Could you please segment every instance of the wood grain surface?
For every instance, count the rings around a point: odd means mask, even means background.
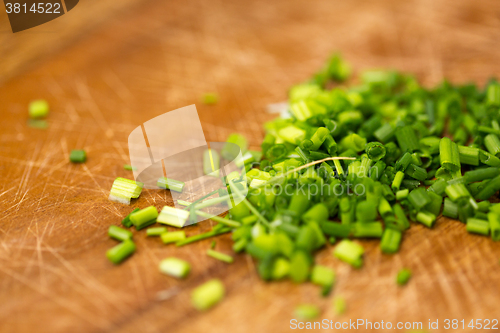
[[[330,246],[317,254],[317,262],[335,268],[338,281],[330,298],[320,298],[318,288],[309,284],[296,285],[288,281],[265,283],[258,278],[253,261],[246,255],[235,255],[235,264],[227,265],[204,255],[211,239],[180,248],[162,245],[158,239],[146,239],[145,232],[133,232],[138,249],[134,256],[116,268],[105,258],[105,251],[116,243],[107,236],[108,225],[117,225],[133,207],[161,206],[171,202],[167,193],[148,189],[129,207],[107,201],[114,178],[133,176],[122,168],[128,162],[127,137],[133,128],[152,117],[195,102],[208,141],[223,141],[230,132],[243,132],[256,148],[263,136],[262,123],[274,116],[266,113],[266,104],[285,100],[288,87],[309,77],[333,51],[341,51],[358,71],[372,67],[393,68],[415,74],[428,87],[446,78],[456,83],[470,81],[482,84],[491,76],[500,77],[500,4],[497,0],[321,1],[294,0],[242,1],[83,0],[69,14],[39,27],[12,35],[4,10],[0,14],[0,325],[1,332],[288,332],[295,305],[313,302],[321,307],[321,317],[337,321],[364,319],[371,321],[412,322],[438,320],[443,333],[443,319],[500,319],[500,245],[489,238],[467,234],[462,223],[440,218],[432,230],[415,224],[405,236],[400,253],[391,256],[381,254],[377,241],[362,241],[367,251],[364,267],[358,271],[332,257]],[[223,302],[207,313],[196,312],[190,305],[189,293],[196,285],[218,276],[226,286],[227,294]],[[36,98],[46,98],[52,107],[47,131],[27,127],[27,103]],[[193,270],[187,279],[182,282],[160,274],[157,267],[161,258],[175,256],[192,262]],[[401,267],[411,268],[415,275],[405,288],[396,287],[395,275]],[[81,148],[88,152],[88,163],[77,165],[68,163],[68,151]],[[349,308],[343,316],[335,317],[331,305],[333,296],[343,296]],[[200,104],[201,94],[210,91],[218,92],[221,102],[212,107]],[[217,237],[217,249],[231,254],[230,236]],[[209,229],[211,221],[185,228],[190,236]]]

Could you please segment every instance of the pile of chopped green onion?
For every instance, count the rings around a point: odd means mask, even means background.
[[[230,210],[230,218],[243,224],[233,232],[234,251],[245,251],[259,261],[259,272],[264,280],[278,279],[266,270],[288,266],[288,274],[279,274],[297,282],[315,279],[316,268],[311,255],[329,241],[341,240],[332,254],[359,269],[363,263],[363,247],[350,238],[379,238],[381,251],[388,254],[398,252],[405,232],[410,226],[410,221],[432,228],[440,214],[465,222],[467,232],[491,236],[493,240],[500,240],[500,204],[493,205],[488,201],[500,190],[500,84],[492,79],[482,91],[473,84],[454,86],[446,82],[433,89],[422,88],[412,76],[389,71],[367,71],[361,75],[361,84],[350,88],[332,83],[347,78],[348,66],[339,56],[334,56],[323,70],[308,82],[292,87],[289,92],[289,107],[281,117],[265,124],[266,135],[262,144],[263,158],[246,170],[250,189],[248,201],[260,215],[250,223],[243,223],[256,213],[242,204]],[[262,181],[255,188],[251,184],[257,180]]]
[[[453,85],[446,81],[432,89],[422,88],[414,77],[392,71],[366,71],[361,76],[359,85],[348,87],[338,84],[349,77],[351,67],[336,54],[311,80],[290,88],[288,106],[278,118],[265,124],[266,134],[261,146],[261,153],[245,154],[240,165],[245,168],[246,178],[232,174],[227,176],[228,191],[220,196],[223,201],[228,195],[242,197],[237,182],[246,179],[249,194],[223,218],[210,216],[199,209],[222,201],[213,199],[186,204],[185,211],[166,206],[157,217],[158,222],[181,228],[192,213],[205,216],[219,223],[209,232],[188,237],[182,232],[151,231],[151,235],[159,235],[164,242],[181,246],[229,232],[234,240],[233,251],[247,253],[257,261],[258,272],[263,280],[289,279],[297,283],[309,281],[320,286],[323,295],[327,295],[336,281],[333,269],[315,264],[313,254],[328,243],[337,243],[332,255],[356,268],[362,268],[364,249],[355,239],[380,239],[380,250],[387,254],[398,253],[405,233],[411,226],[411,221],[431,229],[440,215],[461,221],[468,232],[488,236],[495,241],[500,240],[500,203],[492,204],[489,199],[498,199],[500,184],[500,83],[491,79],[482,90],[473,84]],[[193,297],[196,308],[204,309],[216,303],[225,291],[217,279],[197,290]],[[113,187],[112,194],[117,198],[138,196],[140,189],[122,180]],[[178,261],[170,260],[173,264],[163,263],[160,270],[174,276],[185,276],[190,269]],[[209,153],[205,155],[206,173],[211,174],[224,156]],[[317,315],[314,306],[298,307],[297,317],[311,318]],[[247,141],[242,135],[232,134],[228,141],[238,144],[246,153]],[[230,263],[234,258],[208,248],[208,256]],[[410,278],[411,272],[405,268],[397,275],[397,283],[404,285]],[[181,185],[164,179],[159,186],[182,191]],[[116,231],[115,237],[127,243],[127,235]],[[134,225],[137,215],[137,211],[129,217]],[[345,302],[341,298],[338,307],[345,310]]]

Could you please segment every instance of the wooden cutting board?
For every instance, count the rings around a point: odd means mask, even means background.
[[[262,123],[274,117],[266,112],[266,105],[285,100],[288,87],[307,78],[321,66],[330,53],[339,49],[358,71],[372,67],[393,68],[413,73],[428,87],[447,77],[455,83],[470,81],[482,84],[491,76],[500,76],[500,3],[494,0],[352,1],[238,1],[84,0],[68,14],[37,28],[12,35],[5,12],[0,13],[0,277],[0,331],[7,332],[280,332],[289,331],[294,307],[305,302],[320,305],[322,319],[341,321],[364,319],[373,322],[422,322],[426,329],[429,321],[439,320],[439,331],[445,332],[444,319],[464,319],[467,326],[471,319],[500,319],[500,245],[489,238],[467,234],[462,223],[441,217],[432,230],[415,224],[405,236],[400,253],[391,256],[381,254],[376,241],[362,241],[367,251],[364,268],[356,270],[332,257],[330,246],[316,255],[317,262],[335,268],[338,281],[330,298],[320,298],[318,288],[309,284],[296,285],[288,281],[264,283],[257,276],[254,263],[247,255],[235,255],[235,263],[229,266],[204,255],[211,239],[180,248],[162,245],[158,239],[146,239],[145,232],[133,232],[138,249],[134,256],[116,268],[105,258],[105,251],[116,243],[107,236],[108,225],[117,225],[134,207],[161,206],[172,203],[166,192],[147,190],[130,207],[112,203],[106,198],[116,176],[131,178],[132,174],[122,168],[128,161],[127,138],[132,129],[152,117],[183,106],[196,103],[207,141],[223,141],[233,131],[244,133],[255,148],[263,137]],[[228,292],[223,302],[207,313],[196,312],[190,305],[189,294],[194,287],[215,276],[223,281]],[[52,107],[47,131],[27,127],[27,103],[36,98],[46,98]],[[192,262],[193,270],[187,279],[181,282],[158,273],[158,261],[172,255]],[[70,149],[86,149],[89,161],[81,166],[68,163]],[[396,272],[406,266],[415,274],[404,289],[395,285]],[[343,296],[349,308],[344,315],[336,318],[331,307],[333,296]],[[200,104],[202,93],[217,91],[221,101],[213,107]],[[229,234],[216,238],[218,250],[232,254]],[[188,236],[210,229],[211,221],[186,228]]]

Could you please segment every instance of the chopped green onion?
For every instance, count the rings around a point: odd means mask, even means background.
[[[184,200],[177,200],[177,204],[178,204],[185,207],[192,205],[192,203]]]
[[[485,168],[468,171],[464,173],[464,179],[465,177],[467,183],[469,183],[486,180],[487,179],[491,179],[500,174],[500,170],[499,168],[489,167],[490,168]]]
[[[322,294],[327,295],[330,291],[332,287],[335,282],[335,274],[334,270],[328,267],[319,265],[315,265],[311,272],[311,282],[322,287],[323,287]]]
[[[407,189],[403,189],[405,190],[400,190],[396,192],[395,197],[396,195],[396,200],[401,201],[407,198],[409,193],[409,190]]]
[[[196,235],[180,240],[176,242],[176,246],[182,246],[193,243],[194,242],[206,239],[212,237],[227,233],[233,230],[233,229],[224,227],[217,230],[208,231],[208,232]]]
[[[219,176],[220,162],[220,157],[216,150],[210,149],[206,149],[203,153],[203,171],[205,175],[211,175],[217,177]]]
[[[410,224],[403,209],[399,203],[395,205],[394,205],[393,209],[396,216],[396,221],[405,229],[409,228],[410,226]]]
[[[207,218],[225,225],[229,227],[233,227],[233,228],[241,226],[241,223],[237,221],[230,220],[225,218],[222,218],[218,216],[200,211],[196,211],[195,213],[200,216]]]
[[[396,173],[393,181],[391,187],[393,191],[398,191],[404,178],[405,174],[403,171],[397,171]]]
[[[302,220],[306,222],[314,221],[318,222],[322,222],[328,219],[328,209],[324,203],[318,203],[305,212],[302,216]]]
[[[131,198],[138,198],[142,191],[143,183],[119,177],[114,180],[110,193],[109,198],[110,201],[126,204],[130,204]]]
[[[230,180],[231,188],[239,196],[237,197],[243,198],[243,202],[250,210],[254,215],[258,216],[260,221],[266,225],[269,225],[269,221],[262,215],[258,212],[256,208],[248,201],[243,194],[235,184],[233,180]]]
[[[439,195],[443,195],[444,191],[445,193],[445,188],[446,188],[448,184],[447,183],[444,179],[437,179],[428,189],[428,191],[432,191]]]
[[[303,251],[299,250],[294,252],[290,260],[290,268],[289,275],[292,281],[296,283],[300,283],[306,281],[309,275],[311,264],[311,259],[307,253]]]
[[[358,203],[356,209],[356,220],[362,222],[373,221],[376,219],[377,215],[377,206],[376,202],[366,200]]]
[[[84,150],[72,150],[70,154],[69,158],[72,163],[83,163],[87,160],[86,153]]]
[[[500,239],[500,214],[492,212],[491,211],[488,215],[489,227],[491,231],[491,238],[495,241],[499,241]]]
[[[336,142],[333,137],[329,134],[325,137],[325,140],[323,144],[323,146],[330,155],[333,155],[337,153],[337,149],[338,147]]]
[[[217,94],[215,93],[204,93],[202,97],[202,102],[207,105],[213,105],[217,103],[219,98]]]
[[[245,238],[241,238],[235,242],[233,246],[233,250],[237,253],[238,253],[244,250],[248,243],[248,240]]]
[[[139,208],[135,208],[134,210],[123,219],[121,223],[126,227],[128,228],[132,226],[133,224],[131,220],[130,219],[130,215],[140,210]]]
[[[241,219],[242,224],[247,225],[249,224],[252,225],[258,221],[258,217],[254,215],[249,215],[251,216],[247,216]]]
[[[160,237],[163,243],[166,244],[167,244],[180,241],[186,239],[186,236],[184,231],[176,231],[174,232],[166,232],[161,234]]]
[[[35,119],[39,118],[43,118],[47,116],[49,112],[49,105],[47,101],[45,100],[35,100],[31,102],[30,101],[28,108],[30,118],[34,118]]]
[[[427,192],[427,193],[431,199],[431,202],[424,207],[425,209],[426,210],[436,216],[438,216],[441,210],[443,199],[442,197],[434,192],[430,191]]]
[[[470,194],[467,189],[463,183],[453,183],[455,184],[450,184],[446,187],[445,192],[449,197],[452,201],[457,202],[458,200],[470,197]]]
[[[156,221],[159,223],[165,224],[176,227],[181,228],[185,225],[189,217],[189,212],[184,210],[173,208],[174,207],[164,206],[160,213],[157,217]]]
[[[458,146],[459,158],[461,164],[465,164],[477,166],[479,165],[479,149],[471,147],[462,146]]]
[[[395,134],[395,130],[391,124],[387,123],[377,129],[374,133],[375,138],[380,141],[386,143],[393,139],[393,138]]]
[[[311,320],[316,318],[319,316],[320,312],[319,308],[315,305],[311,304],[303,304],[296,307],[294,312],[294,316],[298,319],[303,320]]]
[[[401,286],[405,285],[410,279],[412,275],[412,273],[409,269],[403,268],[398,273],[396,279],[397,284]]]
[[[398,252],[402,237],[402,233],[400,231],[392,229],[393,228],[386,228],[384,231],[381,241],[380,245],[382,252],[387,253],[394,253]]]
[[[479,154],[480,162],[489,166],[496,167],[500,167],[500,158],[496,157],[496,156],[489,153],[483,150],[480,150]]]
[[[236,165],[239,167],[242,167],[251,163],[255,161],[254,155],[249,151],[248,151],[242,155],[240,159],[239,157],[236,161]],[[218,169],[217,170],[218,172]],[[218,173],[217,174],[218,176]]]
[[[146,230],[146,234],[148,237],[153,236],[159,236],[164,233],[167,232],[167,228],[165,227],[156,227],[154,228],[149,228]]]
[[[476,199],[481,200],[486,200],[493,196],[496,192],[500,190],[500,175],[499,175],[487,182],[483,189],[475,196]]]
[[[240,148],[242,156],[247,151],[248,147],[248,142],[246,138],[242,135],[237,133],[233,133],[227,138],[226,142],[231,144],[225,144],[221,151],[221,153],[222,157],[226,159],[231,161],[235,159],[239,152],[238,151],[234,151],[234,144],[236,145]]]
[[[345,238],[349,236],[352,228],[350,224],[342,224],[334,222],[323,222],[320,226],[324,233],[330,236],[338,237],[341,238]]]
[[[164,177],[160,177],[157,182],[157,186],[162,189],[168,189],[172,191],[181,192],[182,192],[185,185],[185,183],[184,182]]]
[[[124,167],[125,170],[129,171],[133,171],[137,170],[137,168],[132,166],[132,165],[125,164]]]
[[[384,161],[380,160],[375,163],[375,165],[370,169],[369,176],[370,178],[374,180],[379,180],[383,173],[386,167],[386,163]]]
[[[488,221],[483,220],[474,218],[468,218],[466,224],[466,230],[470,233],[475,233],[483,235],[488,235],[489,233],[489,225]]]
[[[366,143],[366,139],[362,137],[355,133],[351,133],[342,139],[340,145],[345,149],[351,149],[356,152],[359,152],[365,149]]]
[[[489,210],[489,211],[500,215],[500,203],[495,203],[497,204],[492,205]]]
[[[333,301],[333,308],[336,315],[341,315],[346,312],[347,304],[344,298],[340,297],[335,297]]]
[[[500,158],[500,140],[497,135],[493,134],[489,134],[484,137],[484,144],[487,149],[491,154],[497,156],[495,157]]]
[[[412,156],[409,152],[405,152],[396,163],[395,167],[396,171],[400,171],[404,172],[408,166],[412,161]]]
[[[288,278],[295,282],[311,281],[322,286],[322,293],[327,294],[331,287],[332,271],[314,263],[313,254],[328,242],[333,243],[339,240],[333,252],[335,256],[357,268],[363,265],[363,247],[347,239],[351,237],[381,237],[380,248],[383,253],[394,253],[399,250],[403,232],[410,227],[410,219],[431,228],[440,214],[465,222],[467,231],[487,235],[490,229],[492,240],[500,240],[500,204],[490,205],[500,189],[500,122],[498,111],[500,104],[500,84],[491,80],[483,92],[473,85],[455,86],[448,83],[431,90],[420,87],[415,78],[392,71],[372,71],[362,75],[362,87],[330,87],[329,81],[347,78],[346,64],[336,55],[311,81],[292,88],[282,116],[265,124],[266,136],[261,146],[262,152],[248,151],[248,141],[240,134],[232,134],[220,154],[224,159],[235,163],[242,170],[229,172],[223,179],[228,188],[215,190],[192,202],[176,201],[185,209],[165,208],[157,217],[158,221],[179,227],[207,218],[218,222],[210,231],[186,238],[183,232],[166,232],[166,228],[147,230],[148,235],[159,234],[163,241],[181,246],[232,231],[233,248],[235,252],[244,252],[257,260],[257,272],[264,281]],[[110,200],[128,204],[141,193],[143,183],[119,178],[113,183]],[[203,173],[217,175],[221,163],[214,151],[206,150],[203,155]],[[225,219],[206,212],[203,208],[226,204],[231,207]],[[112,226],[109,232],[119,239],[129,238],[131,233]],[[138,229],[156,222],[145,218],[136,222]],[[138,211],[121,221],[126,226],[131,224]],[[212,248],[208,251],[218,257],[223,256]],[[162,182],[167,189],[166,177]],[[445,131],[450,137],[442,137]]]
[[[271,161],[280,160],[286,157],[288,153],[286,146],[283,144],[276,144],[272,146],[266,151],[266,157]],[[298,146],[296,149],[300,149]]]
[[[360,268],[363,263],[363,258],[364,250],[362,246],[356,243],[346,239],[344,239],[338,244],[334,250],[333,254],[338,258],[343,261],[351,265],[356,268]]]
[[[208,255],[214,258],[227,263],[233,263],[234,259],[230,256],[220,252],[210,249],[207,251],[207,255]]]
[[[296,144],[305,139],[306,133],[305,131],[293,125],[289,125],[279,130],[278,133],[279,137],[281,138],[285,141],[292,144]]]
[[[416,220],[421,223],[430,228],[433,226],[436,220],[436,216],[433,214],[429,212],[425,211],[421,211],[417,213]]]
[[[326,137],[330,135],[330,133],[328,129],[324,127],[319,127],[315,132],[310,139],[312,143],[312,145],[308,149],[314,151],[319,149],[319,148],[323,143],[325,141]]]
[[[408,198],[409,201],[415,209],[419,210],[431,202],[431,199],[427,193],[424,188],[420,187],[418,188],[413,190],[409,193]]]
[[[158,212],[155,206],[150,206],[146,208],[145,208],[130,215],[130,219],[133,224],[136,228],[138,230],[142,229],[152,224],[156,223],[156,219],[158,216]]]
[[[351,72],[351,68],[349,63],[342,59],[338,54],[334,54],[328,61],[326,67],[327,72],[329,77],[333,80],[338,82],[342,82],[346,80],[350,76]]]
[[[478,203],[477,204],[477,210],[484,213],[488,213],[490,209],[491,203],[488,201],[482,201]]]
[[[337,115],[340,126],[349,126],[358,125],[362,122],[363,118],[363,116],[361,112],[356,110],[349,110],[341,112]]]
[[[470,202],[462,202],[458,207],[458,218],[461,222],[466,223],[468,218],[473,217],[474,215],[474,210]]]
[[[457,144],[462,145],[466,143],[469,137],[469,136],[465,129],[461,127],[454,132],[453,139]],[[460,150],[460,145],[459,147],[459,152]],[[463,163],[462,160],[461,163]]]
[[[194,208],[198,210],[209,207],[217,205],[221,203],[224,203],[233,198],[229,195],[224,195],[224,196],[212,198],[206,200],[202,202],[195,203],[194,206],[193,206],[189,208]]]
[[[395,198],[395,196],[392,190],[391,189],[387,184],[383,184],[382,187],[382,193],[384,198],[389,201],[393,201]],[[403,183],[404,185],[404,180]]]
[[[460,169],[460,159],[459,155],[458,146],[452,141],[448,137],[443,137],[440,142],[440,160],[441,166],[451,171],[456,171]]]
[[[427,179],[427,172],[425,169],[413,164],[410,164],[407,168],[405,172],[408,175],[413,178],[418,180],[423,181],[426,179]]]
[[[245,248],[246,253],[253,257],[254,258],[256,258],[260,260],[264,260],[266,258],[272,258],[271,253],[265,250],[260,248],[253,243],[248,243]]]
[[[353,231],[353,236],[359,238],[381,238],[383,233],[382,223],[378,222],[357,222],[352,225]]]
[[[277,280],[284,278],[288,276],[290,268],[290,264],[288,260],[285,259],[280,257],[281,258],[277,258],[272,269],[272,274],[271,272],[272,279]]]
[[[423,149],[427,150],[430,154],[435,154],[439,152],[440,138],[436,137],[427,137],[420,139],[420,143],[421,147],[425,147]]]
[[[500,131],[491,127],[485,126],[480,125],[479,127],[478,125],[476,129],[478,133],[479,132],[491,134],[495,134],[499,135],[500,133]]]
[[[486,92],[486,104],[489,106],[500,106],[500,85],[496,84],[491,84],[487,87]]]
[[[291,103],[290,108],[291,113],[300,121],[304,121],[311,117],[312,117],[313,113],[311,109],[304,100],[301,100],[295,103]]]
[[[400,127],[397,127],[395,132],[396,138],[400,148],[404,152],[413,152],[419,149],[419,142],[415,132],[412,127],[408,126],[404,126]]]
[[[386,153],[386,149],[384,145],[379,142],[371,142],[366,145],[365,150],[365,151],[370,159],[374,161],[378,161],[385,157]]]
[[[352,213],[354,211],[354,207],[355,206],[351,205],[351,202],[348,197],[343,197],[340,201],[339,205],[340,209],[340,218],[342,222],[342,224],[349,224],[353,222],[353,218]],[[332,235],[335,236],[340,236],[338,235]]]
[[[132,239],[132,232],[129,231],[113,225],[111,225],[108,230],[108,234],[110,237],[120,241],[124,241],[130,239]]]
[[[225,290],[224,286],[220,280],[216,279],[212,279],[199,286],[192,291],[191,296],[191,301],[193,305],[197,310],[204,311],[209,309],[221,301],[225,294]]]
[[[191,267],[189,263],[183,260],[174,257],[170,257],[162,260],[159,265],[159,271],[164,274],[180,279],[185,278],[189,274]]]
[[[121,263],[123,261],[135,252],[136,248],[135,243],[131,240],[129,239],[124,241],[112,248],[107,251],[106,254],[107,257],[112,263],[117,264]]]

